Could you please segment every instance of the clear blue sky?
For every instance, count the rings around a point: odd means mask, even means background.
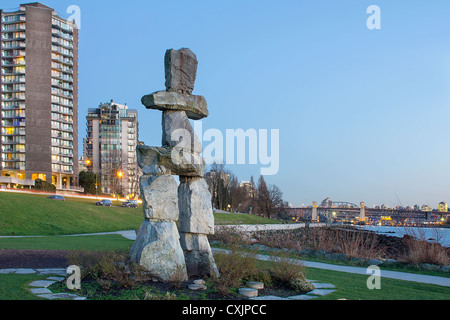
[[[313,0],[273,1],[228,0],[180,1],[107,1],[43,0],[42,3],[54,8],[65,18],[68,5],[76,4],[81,8],[79,101],[80,141],[85,136],[85,117],[88,109],[111,99],[139,110],[140,139],[148,145],[161,145],[161,112],[146,110],[139,101],[143,95],[164,89],[164,54],[166,49],[188,47],[197,54],[199,65],[195,94],[206,96],[211,116],[203,121],[203,128],[231,129],[280,129],[280,169],[278,175],[266,177],[267,182],[280,186],[286,200],[295,205],[306,204],[326,198],[357,203],[399,205],[397,195],[403,205],[428,204],[435,208],[440,201],[450,201],[450,89],[450,1]],[[367,7],[374,4],[381,8],[381,30],[370,30],[366,27]],[[228,166],[241,180],[258,179],[261,166],[235,166]],[[2,0],[2,8],[17,8],[21,1]]]

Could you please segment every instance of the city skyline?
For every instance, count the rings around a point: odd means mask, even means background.
[[[286,1],[279,3],[241,2],[214,3],[203,1],[188,4],[178,1],[176,5],[155,1],[135,1],[127,5],[110,6],[107,2],[76,1],[76,5],[81,9],[79,119],[86,117],[88,108],[105,99],[113,99],[139,110],[140,138],[146,145],[159,145],[161,138],[159,116],[145,110],[140,101],[142,96],[163,88],[162,54],[169,48],[190,47],[198,56],[200,61],[196,91],[207,97],[212,116],[202,123],[204,129],[215,128],[225,133],[226,129],[280,129],[280,166],[278,174],[266,177],[267,183],[279,185],[286,201],[295,205],[311,205],[312,201],[321,201],[328,196],[333,200],[390,206],[424,204],[434,207],[441,201],[449,202],[450,174],[446,167],[450,152],[446,146],[450,135],[445,129],[450,115],[449,102],[450,67],[448,29],[450,23],[445,14],[450,8],[450,3],[439,1],[428,4],[380,1],[321,1],[313,3]],[[226,167],[242,180],[258,179],[261,165],[231,165]],[[365,11],[373,3],[381,8],[381,30],[369,30],[365,24],[370,15]],[[73,1],[40,1],[66,18],[71,15],[64,13]],[[17,8],[21,2],[5,0],[2,6],[5,10]],[[79,132],[86,132],[85,121],[80,121]],[[132,33],[127,26],[136,26]]]

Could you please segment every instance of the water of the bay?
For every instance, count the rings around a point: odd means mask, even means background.
[[[388,236],[403,237],[405,234],[413,236],[421,240],[426,240],[431,242],[438,241],[441,245],[446,247],[450,247],[450,228],[444,228],[406,227],[400,227],[378,226],[363,226],[362,229],[373,231],[379,234],[383,234]]]

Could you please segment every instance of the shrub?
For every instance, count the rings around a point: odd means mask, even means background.
[[[252,243],[248,233],[243,232],[234,227],[226,226],[222,226],[215,229],[215,234],[208,237],[211,241],[218,241],[222,243],[234,246],[242,245]]]
[[[269,272],[273,280],[278,282],[284,285],[289,285],[290,282],[295,279],[305,279],[305,273],[306,269],[302,263],[297,260],[294,260],[285,255],[278,256],[271,256],[269,260],[270,264]]]
[[[315,287],[312,283],[308,282],[305,278],[296,278],[289,281],[289,285],[293,290],[304,293],[309,292],[315,289]]]
[[[248,252],[241,252],[237,250],[237,245],[229,250],[225,251],[216,252],[214,256],[215,260],[220,276],[213,278],[218,293],[222,295],[227,295],[234,289],[239,287],[242,283],[242,280],[257,274],[257,259],[254,253]]]
[[[441,236],[436,228],[436,236],[432,242],[428,242],[423,231],[419,228],[416,229],[412,228],[407,228],[407,235],[403,238],[407,246],[407,253],[400,259],[406,262],[414,264],[427,263],[441,265],[446,265],[450,264],[449,249],[440,245],[439,240]]]
[[[43,179],[36,179],[34,188],[35,190],[51,192],[56,192],[56,187],[52,184],[42,180]]]
[[[76,251],[69,254],[68,259],[69,264],[76,265],[80,267],[82,279],[89,278],[94,279],[103,289],[108,290],[115,284],[125,288],[133,287],[137,282],[145,278],[145,272],[140,267],[128,262],[126,253],[106,252]]]

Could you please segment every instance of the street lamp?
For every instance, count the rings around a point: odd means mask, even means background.
[[[118,193],[117,191],[117,199],[119,199],[119,192],[121,191],[122,187],[122,179],[124,174],[123,171],[117,171],[117,178],[120,179],[120,189]]]

